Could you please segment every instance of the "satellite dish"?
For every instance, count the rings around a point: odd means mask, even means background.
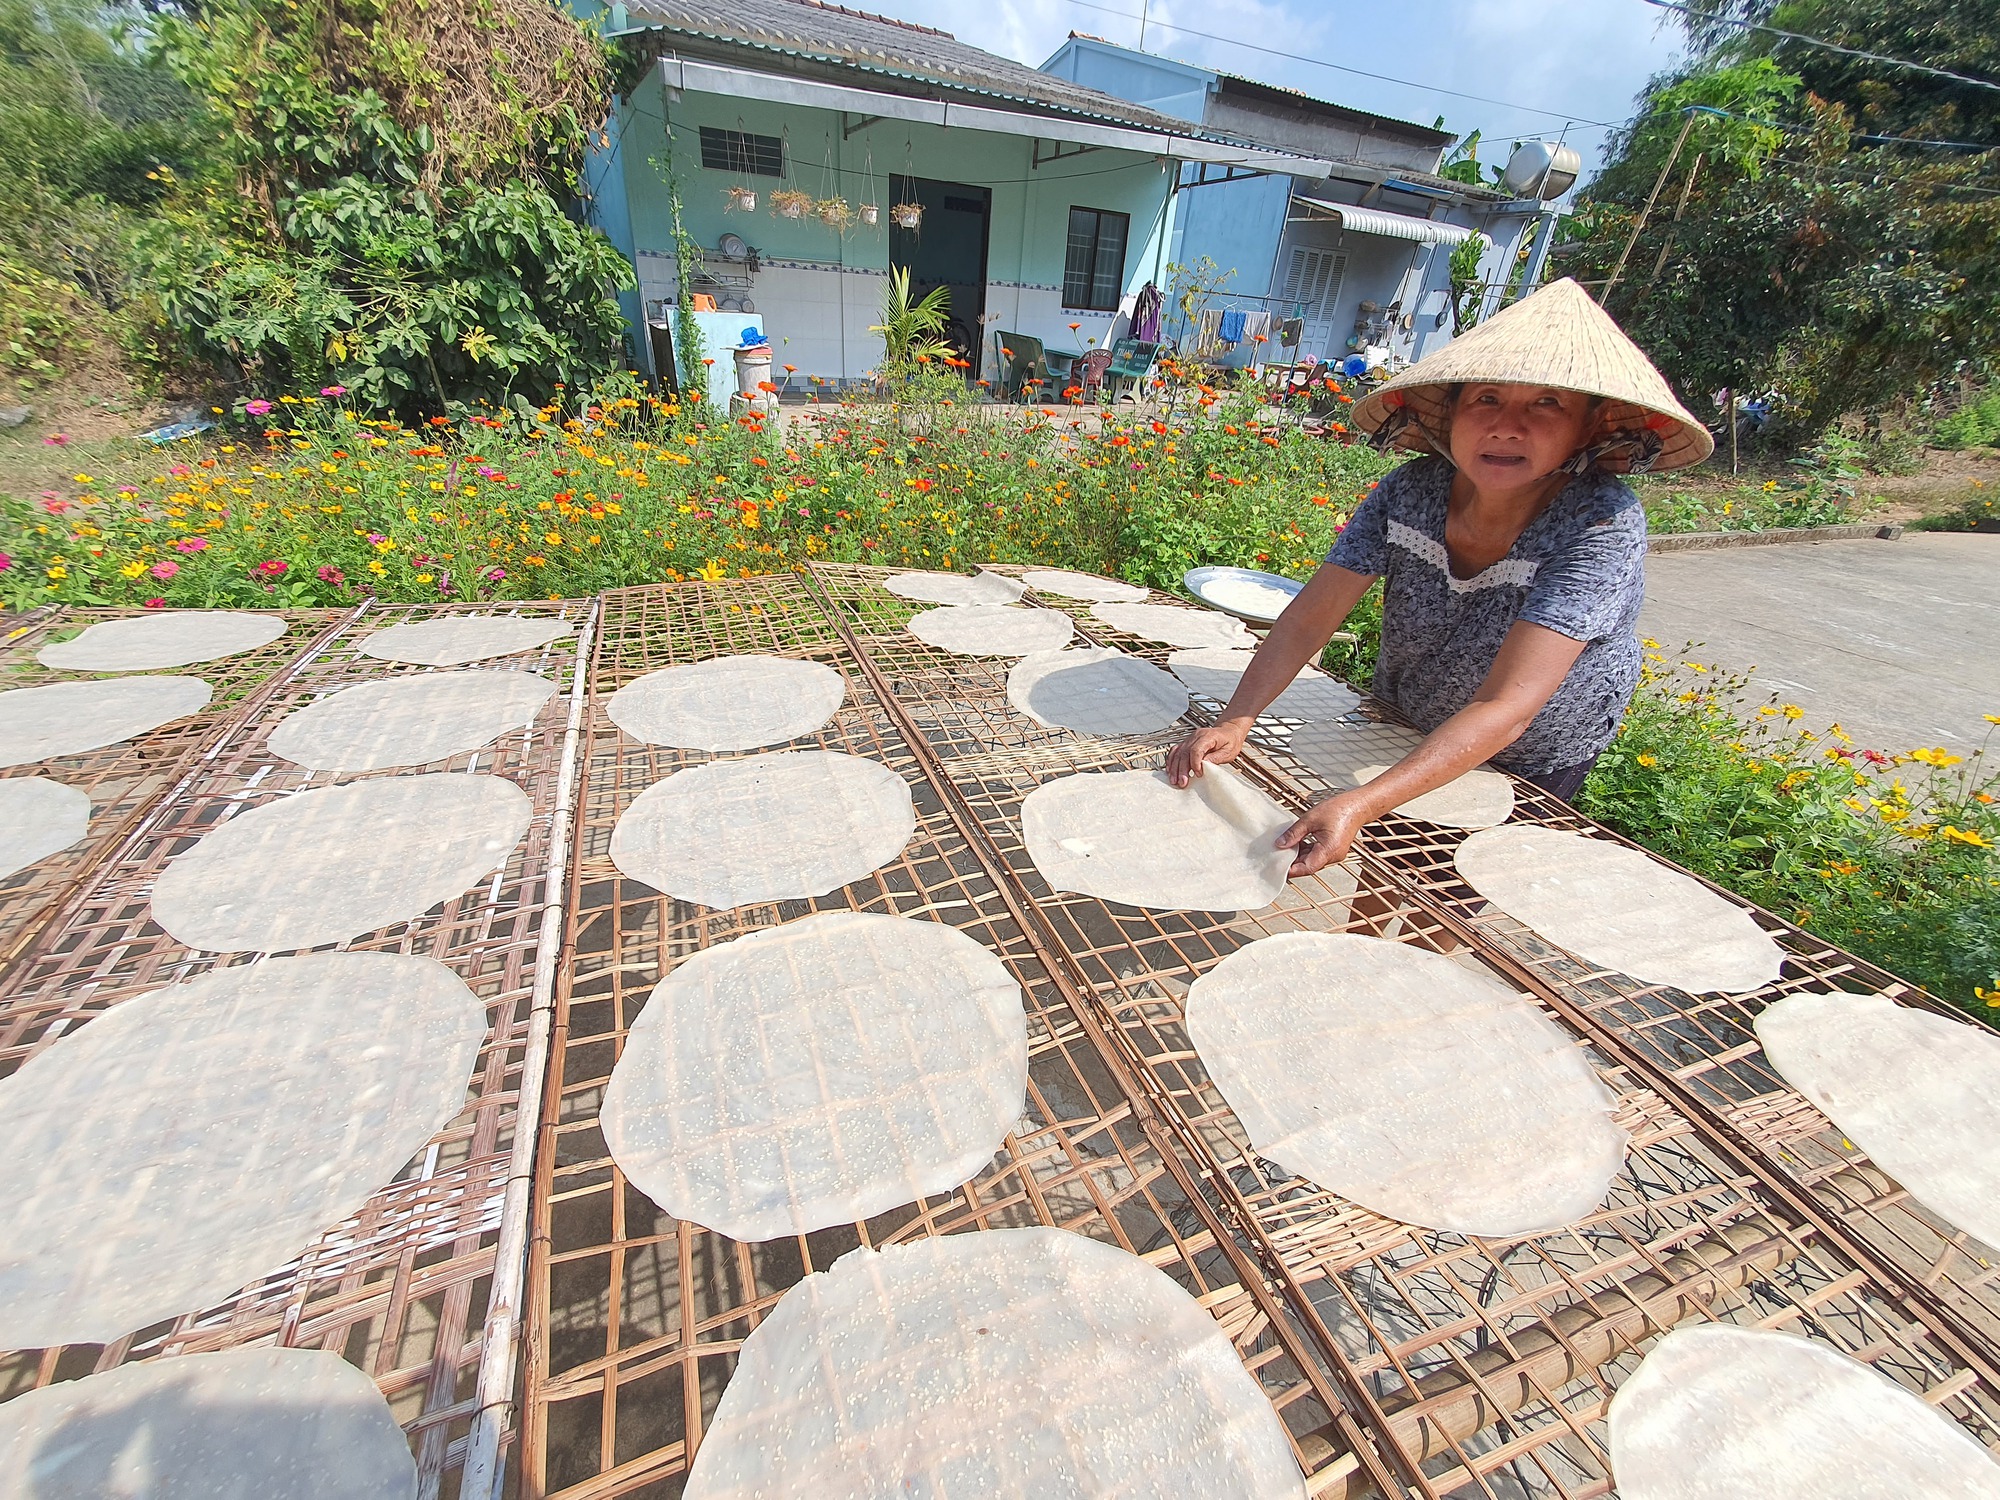
[[[1517,148],[1509,160],[1501,181],[1503,189],[1519,197],[1534,197],[1544,202],[1559,198],[1575,184],[1580,173],[1581,161],[1577,152],[1568,146],[1544,141],[1526,142]]]
[[[738,262],[746,260],[749,255],[749,245],[740,235],[733,233],[725,233],[718,242],[718,250],[727,259]]]

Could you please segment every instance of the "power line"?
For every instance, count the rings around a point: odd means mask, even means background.
[[[1546,109],[1459,91],[1413,80],[1398,78],[1375,71],[1349,67],[1279,49],[1274,49],[1242,41],[1236,38],[1195,30],[1147,17],[1148,27],[1173,31],[1183,35],[1212,41],[1341,73],[1504,108],[1514,109],[1540,116],[1607,128],[1618,128],[1617,123],[1587,118],[1569,111]],[[1070,4],[1135,21],[1142,19],[1119,9],[1090,0],[1069,0]]]
[[[1845,56],[1913,71],[1967,85],[2000,92],[2000,83],[1954,72],[1914,61],[1847,47],[1828,40],[1759,23],[1742,20],[1716,12],[1699,10],[1672,0],[1646,0],[1649,4],[1701,20],[1745,30],[1750,30],[1824,49]]]

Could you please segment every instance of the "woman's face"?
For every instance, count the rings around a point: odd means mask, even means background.
[[[1552,387],[1506,383],[1466,384],[1453,409],[1449,440],[1450,457],[1481,492],[1507,493],[1542,481],[1591,440],[1596,424],[1596,405],[1588,395]]]

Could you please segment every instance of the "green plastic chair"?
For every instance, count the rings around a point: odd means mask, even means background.
[[[1008,400],[1021,400],[1030,381],[1037,381],[1045,394],[1050,381],[1045,346],[1042,340],[1030,335],[996,330],[994,336],[1001,374],[1001,395]]]

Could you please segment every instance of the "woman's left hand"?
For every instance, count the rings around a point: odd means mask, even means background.
[[[1309,875],[1346,857],[1357,834],[1374,817],[1358,790],[1338,794],[1317,804],[1279,836],[1274,847],[1298,851],[1288,873],[1288,879]]]

